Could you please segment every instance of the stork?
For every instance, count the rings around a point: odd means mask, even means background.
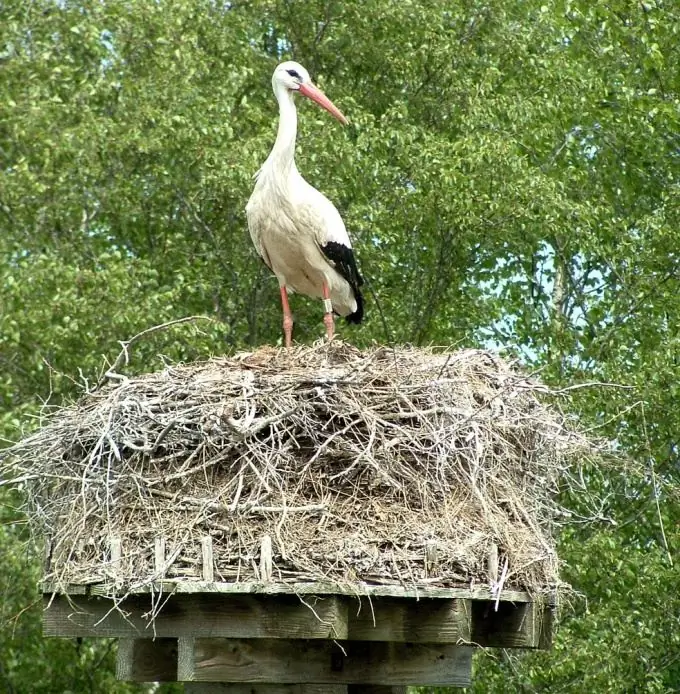
[[[315,102],[344,124],[348,122],[344,115],[312,82],[306,69],[296,62],[288,61],[277,65],[272,77],[273,90],[279,105],[279,120],[277,136],[270,154],[256,175],[256,184],[246,207],[249,231],[256,250],[278,279],[283,313],[283,328],[286,348],[291,346],[293,322],[287,292],[296,292],[323,300],[324,318],[328,340],[332,339],[334,331],[334,313],[344,316],[349,323],[360,323],[363,316],[363,299],[359,288],[363,284],[343,220],[334,205],[320,192],[306,182],[296,168],[294,157],[297,128],[297,114],[293,95],[299,93]]]

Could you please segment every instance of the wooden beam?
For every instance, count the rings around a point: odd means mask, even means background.
[[[184,682],[184,694],[347,694],[349,688],[345,685],[317,684],[251,684],[207,682]],[[373,694],[381,694],[377,692]]]
[[[552,606],[542,603],[509,603],[490,601],[391,598],[385,597],[354,599],[338,596],[307,596],[303,598],[287,595],[241,595],[218,594],[176,594],[168,598],[134,595],[116,604],[112,600],[90,596],[44,595],[43,631],[46,636],[141,638],[189,636],[234,638],[333,639],[360,641],[455,644],[465,642],[487,647],[524,648],[549,648],[551,644],[553,615]],[[150,619],[162,602],[160,612]]]
[[[276,595],[314,595],[381,596],[402,597],[418,599],[431,598],[457,598],[479,600],[495,600],[496,597],[488,586],[480,586],[472,589],[457,587],[450,588],[426,586],[407,588],[400,585],[376,585],[357,582],[343,584],[330,582],[294,583],[229,582],[189,581],[179,579],[154,581],[137,587],[131,592],[136,594],[183,593],[189,594],[200,593]],[[43,593],[75,594],[88,592],[94,595],[111,597],[111,586],[107,584],[94,584],[87,586],[77,584],[67,585],[48,581],[43,583]],[[532,602],[537,598],[528,592],[514,589],[503,589],[500,595],[500,601],[521,602]],[[554,594],[549,594],[545,599],[550,603],[554,602]]]
[[[436,685],[469,686],[471,681],[472,646],[347,641],[341,644],[333,641],[309,640],[188,638],[178,640],[178,681],[210,681],[256,683],[303,683],[359,684],[399,686],[408,685]]]
[[[555,605],[544,604],[541,609],[538,605],[534,608],[538,612],[540,609],[539,616],[540,621],[539,626],[540,632],[538,648],[542,650],[548,650],[552,648],[552,644],[556,609]]]
[[[141,682],[172,682],[177,681],[177,639],[166,638],[153,639],[119,639],[118,646],[116,676],[118,680]]]
[[[497,608],[495,602],[472,601],[472,643],[489,647],[545,649],[550,648],[552,636],[552,608],[540,602],[534,603],[519,603],[499,602]]]
[[[471,612],[470,601],[458,599],[424,599],[419,601],[403,598],[378,597],[373,599],[364,598],[360,601],[350,601],[348,606],[349,632],[348,638],[352,640],[385,641],[424,643],[455,644],[461,641],[471,642]]]
[[[163,600],[162,596],[153,602],[150,596],[136,595],[121,601],[116,609],[113,601],[104,598],[73,596],[44,596],[43,633],[47,636],[74,637],[98,636],[102,637],[139,638],[194,636],[217,636],[235,638],[277,638],[346,639],[348,634],[347,621],[347,604],[342,598],[327,596],[317,598],[308,596],[303,603],[297,596],[211,595],[189,595],[170,596],[151,623],[150,616]]]

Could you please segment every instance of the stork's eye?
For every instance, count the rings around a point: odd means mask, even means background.
[[[297,79],[301,79],[300,75],[299,74],[296,70],[292,69],[288,69],[287,72],[290,76]]]

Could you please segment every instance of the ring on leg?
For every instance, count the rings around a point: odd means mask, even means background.
[[[288,299],[286,286],[281,284],[280,290],[283,313],[283,327],[285,348],[290,348],[292,343],[293,318],[290,309]]]
[[[322,288],[323,294],[324,316],[324,323],[326,327],[327,337],[329,341],[333,339],[334,333],[334,323],[333,312],[328,285],[324,281]]]

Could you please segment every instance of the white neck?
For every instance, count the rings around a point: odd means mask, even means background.
[[[277,136],[274,146],[264,166],[268,166],[276,173],[287,174],[296,169],[294,160],[297,126],[297,115],[293,93],[283,85],[278,84],[275,89],[275,95],[279,104],[279,120]]]

